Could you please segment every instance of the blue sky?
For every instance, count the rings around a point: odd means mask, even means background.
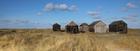
[[[107,24],[107,25],[114,21],[119,20],[123,20],[127,23],[129,28],[140,28],[140,8],[140,0],[0,0],[0,28],[51,28],[51,25],[56,22],[60,24],[64,27],[65,25],[71,21],[75,21],[78,25],[82,23],[87,23],[89,24],[94,21],[101,20]]]

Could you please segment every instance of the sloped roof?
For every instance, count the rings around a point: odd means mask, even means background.
[[[53,23],[53,27],[55,25],[57,26],[61,26],[57,23],[56,23],[54,24]]]
[[[77,26],[77,24],[73,21],[72,21],[66,26]]]
[[[85,25],[88,26],[88,24],[87,23],[83,23],[79,26]]]
[[[119,23],[122,23],[127,24],[122,20],[117,20],[119,21],[115,21],[110,24],[111,25],[115,25]]]
[[[98,21],[93,22],[89,25],[92,26],[93,26],[100,22],[103,22],[100,20]]]

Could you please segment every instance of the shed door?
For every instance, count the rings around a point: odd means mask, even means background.
[[[96,26],[95,29],[95,33],[102,33],[102,27],[100,26]]]

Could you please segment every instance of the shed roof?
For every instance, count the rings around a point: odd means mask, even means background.
[[[127,24],[122,20],[117,20],[119,21],[115,21],[110,24],[111,25],[115,25],[119,23],[122,23]]]
[[[92,26],[93,26],[100,22],[103,22],[100,20],[93,22],[89,25]]]
[[[66,26],[77,26],[77,24],[73,21],[72,21]]]
[[[54,25],[61,26],[57,23],[54,23],[56,24],[52,24]]]
[[[87,26],[89,25],[86,23],[82,23],[80,26],[86,25]]]

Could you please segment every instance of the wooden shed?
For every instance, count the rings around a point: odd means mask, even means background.
[[[83,33],[86,32],[90,31],[89,30],[88,24],[86,23],[82,23],[80,26],[80,27],[79,31]]]
[[[103,33],[107,32],[107,25],[103,22],[100,20],[98,21],[96,21],[90,24],[89,27],[89,31],[92,32],[99,33]]]
[[[68,24],[67,24],[65,28],[66,28],[66,32],[73,33],[79,33],[78,25],[73,21],[72,21]]]
[[[53,24],[53,31],[60,31],[61,29],[61,25],[58,24],[58,23],[54,23],[56,24]]]
[[[118,20],[120,21],[115,21],[110,24],[109,27],[109,32],[116,32],[123,33],[127,33],[127,23],[126,23],[122,20]]]

